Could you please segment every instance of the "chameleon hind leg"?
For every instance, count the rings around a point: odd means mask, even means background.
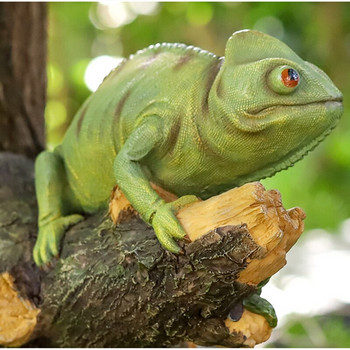
[[[59,255],[60,242],[67,228],[83,219],[82,215],[73,214],[77,207],[73,202],[73,197],[70,193],[64,165],[61,156],[55,152],[43,151],[37,158],[35,164],[35,184],[39,210],[38,229],[38,237],[34,248],[33,255],[35,263],[39,266],[46,264],[54,257]]]

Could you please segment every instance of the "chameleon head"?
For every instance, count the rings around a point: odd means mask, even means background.
[[[314,65],[303,60],[286,45],[277,39],[263,33],[251,30],[243,30],[233,34],[227,42],[224,62],[210,92],[210,101],[220,112],[220,119],[224,128],[232,134],[232,145],[226,145],[232,149],[238,149],[238,145],[249,141],[250,147],[243,151],[242,158],[249,159],[256,169],[248,169],[249,173],[261,171],[260,177],[266,177],[277,171],[287,167],[299,159],[318,144],[335,126],[343,112],[342,95],[325,73]]]

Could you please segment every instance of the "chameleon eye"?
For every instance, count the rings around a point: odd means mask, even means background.
[[[298,72],[295,70],[291,68],[286,68],[282,70],[281,77],[283,84],[287,87],[292,88],[297,86],[299,82],[300,78]]]
[[[300,80],[300,76],[298,72],[294,69],[288,66],[281,66],[274,69],[269,73],[268,80],[268,84],[271,89],[280,94],[288,94],[292,92],[296,89],[299,84]]]

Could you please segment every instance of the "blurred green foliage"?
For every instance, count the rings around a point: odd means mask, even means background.
[[[84,82],[85,69],[93,58],[104,55],[116,57],[125,57],[151,44],[159,42],[179,42],[200,47],[219,55],[223,55],[226,41],[234,31],[246,28],[257,29],[281,39],[294,49],[301,57],[317,65],[327,73],[344,94],[345,106],[345,113],[339,125],[321,146],[293,167],[262,182],[269,188],[276,188],[280,190],[286,207],[300,206],[307,212],[306,228],[320,227],[333,230],[344,219],[350,217],[350,106],[347,98],[350,94],[350,74],[348,68],[350,56],[350,3],[263,3],[234,3],[182,2],[150,3],[145,7],[144,3],[123,3],[108,9],[108,3],[78,3],[56,2],[49,4],[49,25],[48,100],[46,112],[48,148],[52,148],[61,141],[65,131],[76,111],[90,93]]]
[[[293,317],[279,330],[275,336],[276,339],[267,345],[266,347],[270,348],[279,347],[277,348],[294,347],[307,348],[311,347],[322,348],[350,348],[349,315],[349,309],[345,312],[337,312],[320,316],[312,317],[305,317],[298,316],[293,319]]]

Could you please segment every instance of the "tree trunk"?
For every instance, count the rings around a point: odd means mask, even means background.
[[[287,211],[283,208],[277,191],[267,191],[258,183],[248,184],[207,200],[194,203],[184,208],[177,215],[193,242],[180,242],[185,254],[176,255],[164,250],[159,244],[152,229],[136,216],[126,217],[116,227],[105,212],[94,214],[67,231],[60,257],[48,271],[40,271],[32,261],[32,249],[35,241],[37,213],[33,184],[33,163],[23,157],[0,153],[0,345],[19,346],[25,343],[29,346],[82,347],[151,347],[176,345],[183,341],[191,341],[201,345],[252,346],[267,339],[272,331],[264,317],[242,309],[242,300],[256,291],[258,284],[284,266],[286,253],[302,232],[304,214],[298,207]],[[239,310],[236,323],[226,319],[231,309]]]
[[[26,155],[33,159],[44,147],[44,117],[46,86],[46,3],[0,3],[0,150],[10,151]]]

